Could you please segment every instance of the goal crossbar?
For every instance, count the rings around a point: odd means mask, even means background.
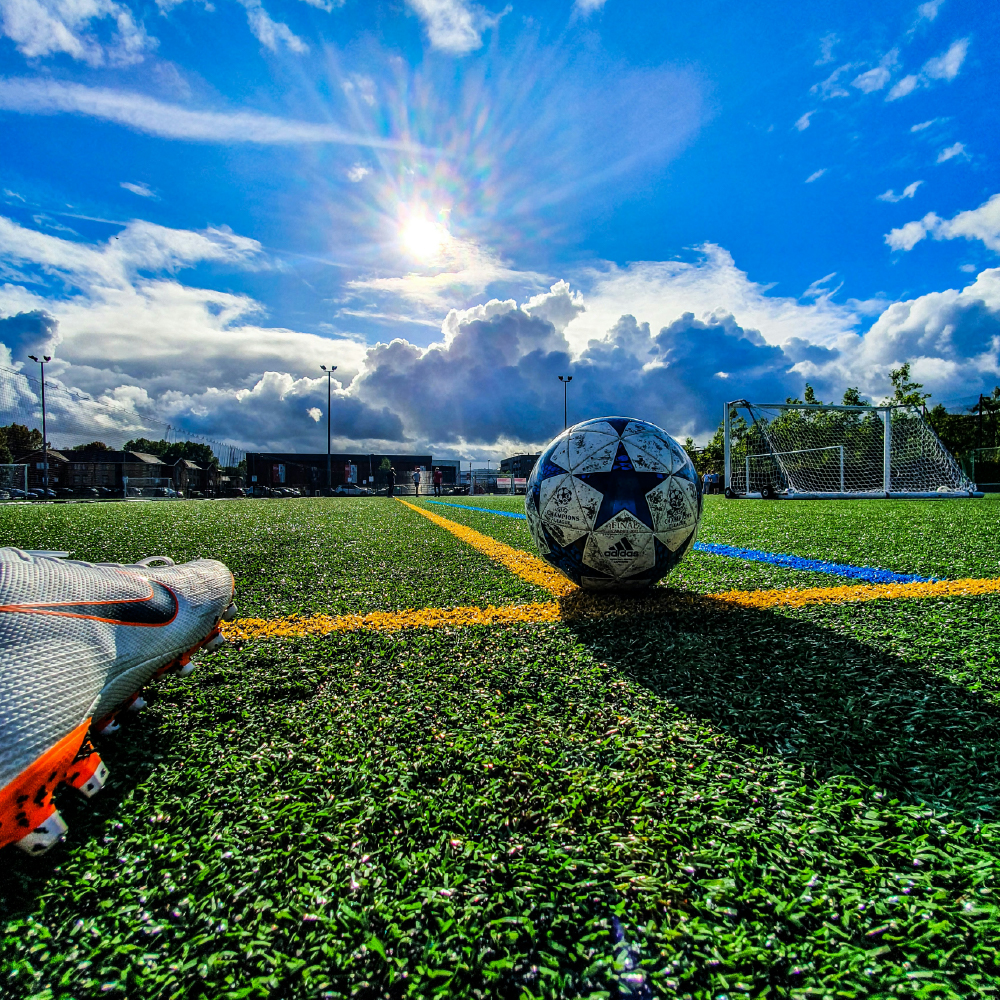
[[[845,497],[941,498],[982,496],[924,418],[919,407],[900,405],[869,406],[807,403],[755,403],[742,399],[724,404],[724,481],[728,496]]]

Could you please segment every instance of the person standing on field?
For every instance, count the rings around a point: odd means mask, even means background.
[[[419,468],[414,468],[412,476],[414,488],[414,495],[419,496],[420,472]]]
[[[440,468],[435,468],[433,474],[433,491],[435,496],[442,496],[442,489],[443,475]]]
[[[387,473],[387,496],[391,498],[394,494],[394,489],[396,482],[396,472],[394,468],[390,467]]]

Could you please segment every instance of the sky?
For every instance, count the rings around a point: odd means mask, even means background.
[[[821,400],[838,401],[849,385],[876,402],[889,393],[888,371],[906,361],[936,401],[974,398],[1000,381],[1000,6],[971,0],[823,4],[566,0],[478,4],[465,0],[0,0],[0,369],[38,375],[28,354],[49,353],[46,379],[97,401],[52,418],[50,438],[61,447],[98,435],[114,446],[131,436],[198,435],[263,450],[322,451],[326,449],[327,366],[336,365],[331,408],[334,449],[484,460],[539,448],[563,428],[563,375],[570,375],[569,421],[614,414],[650,419],[678,437],[710,438],[728,400],[779,401],[812,384]]]

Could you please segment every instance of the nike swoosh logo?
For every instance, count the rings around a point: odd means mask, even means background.
[[[118,625],[145,627],[162,627],[170,624],[177,616],[179,605],[175,593],[169,588],[155,581],[149,581],[150,593],[145,597],[114,601],[41,603],[0,605],[0,612],[28,614],[88,619]]]

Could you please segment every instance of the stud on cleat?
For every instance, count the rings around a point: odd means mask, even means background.
[[[76,762],[67,774],[66,783],[81,792],[85,797],[90,798],[104,787],[109,777],[109,770],[95,751]]]
[[[120,728],[119,723],[113,718],[106,723],[103,727],[99,729],[99,734],[102,736],[108,736],[117,732]]]
[[[227,608],[221,617],[221,620],[227,622],[234,620],[238,614],[238,610],[235,603],[231,603]]]
[[[147,707],[148,703],[142,696],[137,694],[126,707],[124,711],[131,713],[137,713],[146,707]]]
[[[16,841],[17,846],[27,853],[33,855],[39,855],[45,852],[58,843],[64,840],[68,831],[68,827],[57,810],[53,809],[47,818],[32,831],[20,839]]]
[[[189,660],[177,669],[177,675],[180,677],[187,677],[195,670],[196,664]]]
[[[228,641],[220,634],[210,639],[203,648],[205,652],[210,653],[215,651],[228,644]]]

